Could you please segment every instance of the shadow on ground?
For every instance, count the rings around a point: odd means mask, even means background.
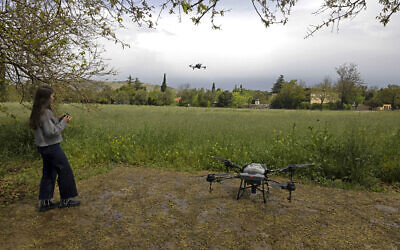
[[[288,203],[285,190],[273,189],[266,204],[262,202],[261,194],[253,195],[245,195],[239,202],[235,198],[238,186],[238,180],[215,186],[213,193],[208,193],[208,186],[204,178],[197,178],[192,174],[172,171],[142,168],[126,168],[120,167],[113,170],[106,174],[93,177],[78,183],[82,205],[76,208],[57,209],[42,213],[37,213],[35,200],[29,200],[13,204],[0,210],[0,240],[2,249],[44,248],[111,249],[133,248],[144,249],[180,249],[184,248],[207,249],[284,249],[323,248],[400,249],[400,194],[389,194],[351,191],[298,184],[293,202]]]

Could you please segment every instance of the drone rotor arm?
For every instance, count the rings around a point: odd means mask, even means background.
[[[242,172],[242,167],[238,165],[234,164],[233,163],[230,167],[237,171]]]
[[[273,186],[279,184],[280,184],[280,182],[270,179],[266,180],[269,182],[272,182],[273,184]]]
[[[274,187],[283,189],[288,191],[289,192],[288,201],[291,202],[292,198],[292,192],[296,190],[295,182],[292,181],[288,182],[283,182],[281,183],[276,181],[270,180],[269,181],[275,182],[271,185]]]
[[[300,168],[312,166],[316,165],[313,163],[306,163],[304,164],[295,164],[293,165],[297,168]]]
[[[232,175],[232,173],[214,173],[216,174],[212,174],[198,175],[193,177],[206,177],[210,175],[213,175],[217,177],[229,175]]]
[[[216,182],[220,183],[226,180],[234,179],[235,178],[239,178],[239,176],[237,175],[233,175],[235,176],[226,176],[216,177]]]
[[[222,183],[223,181],[235,178],[238,178],[238,175],[233,175],[229,173],[226,173],[222,174],[208,174],[206,180],[206,181],[210,183],[209,190],[210,194],[211,193],[213,189],[212,188],[212,184],[216,182],[218,183]],[[230,174],[229,176],[227,175]]]
[[[272,187],[284,189],[287,189],[288,183],[286,182],[281,183],[277,182],[276,182],[272,184]]]
[[[227,179],[237,178],[237,175],[234,175],[234,173],[217,173],[215,174],[208,174],[204,176],[208,177],[206,179],[207,182],[219,182],[223,181]],[[198,176],[201,177],[205,177],[203,176]]]

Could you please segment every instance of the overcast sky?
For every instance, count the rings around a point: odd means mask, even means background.
[[[200,25],[196,26],[184,15],[180,23],[177,16],[164,15],[154,30],[137,27],[134,23],[127,24],[127,29],[119,30],[117,35],[131,47],[124,49],[112,43],[104,43],[106,51],[104,55],[108,64],[117,70],[118,74],[107,80],[126,80],[128,76],[137,77],[144,83],[161,84],[165,72],[167,76],[167,85],[175,88],[188,83],[194,88],[211,88],[213,81],[218,88],[231,90],[236,86],[242,84],[244,88],[266,90],[270,91],[277,78],[282,74],[286,80],[296,79],[304,81],[307,86],[312,86],[322,81],[326,75],[334,82],[337,78],[335,68],[345,63],[356,63],[362,78],[367,85],[384,87],[388,84],[400,84],[400,14],[394,15],[386,28],[376,20],[380,6],[374,1],[367,1],[368,9],[352,20],[345,20],[340,23],[339,32],[329,27],[316,33],[312,38],[304,39],[309,25],[319,23],[324,16],[315,16],[311,13],[317,10],[322,1],[308,0],[299,1],[293,10],[287,25],[274,25],[267,30],[252,7],[250,0],[222,0],[223,7],[233,9],[223,17],[216,20],[223,30],[212,30],[206,15]],[[207,70],[192,70],[188,64],[202,63],[207,66]]]

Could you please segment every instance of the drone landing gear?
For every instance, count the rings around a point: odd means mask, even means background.
[[[263,181],[260,182],[262,183],[248,182],[247,180],[241,179],[241,181],[239,189],[237,195],[237,200],[239,200],[242,196],[245,190],[251,188],[251,193],[255,194],[257,190],[261,191],[263,195],[263,202],[266,203],[266,194],[269,194],[269,188],[268,183],[266,183],[267,187],[267,190],[265,190],[265,182]],[[261,184],[261,188],[259,187]]]

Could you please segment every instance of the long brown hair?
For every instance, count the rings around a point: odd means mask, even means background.
[[[40,119],[41,116],[47,108],[51,110],[50,96],[55,92],[49,87],[45,86],[42,87],[39,87],[36,92],[33,104],[33,106],[30,118],[29,125],[32,129],[36,129],[39,127]]]

